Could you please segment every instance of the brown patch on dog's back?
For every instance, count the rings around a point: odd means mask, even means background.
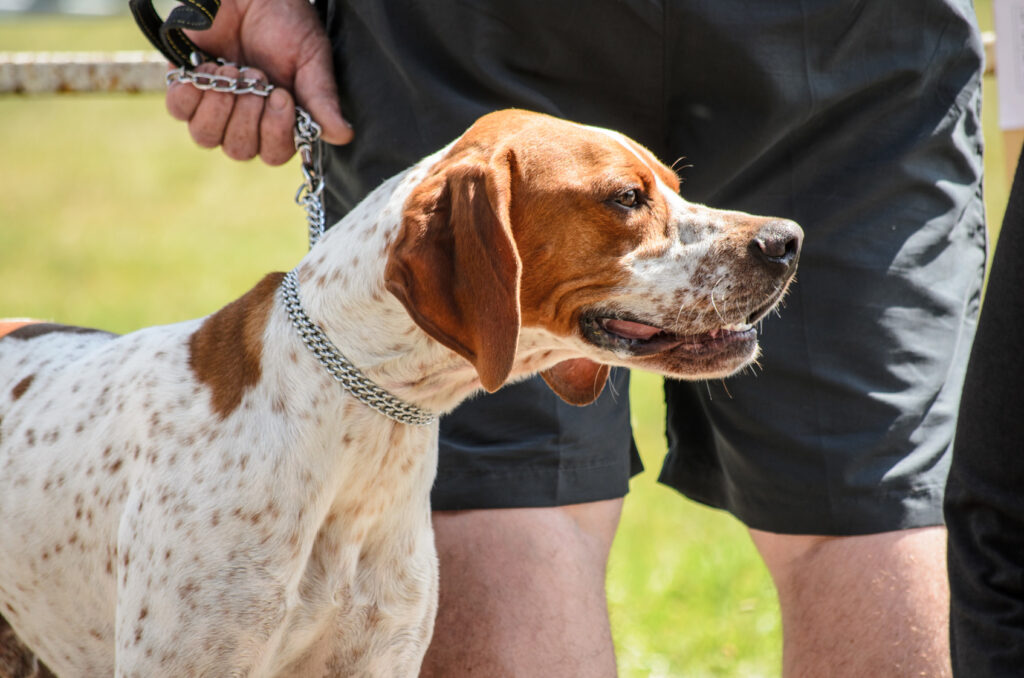
[[[100,333],[114,336],[109,332],[98,329],[35,321],[20,321],[0,320],[0,338],[8,337],[25,340],[56,332],[78,334],[85,334]]]
[[[28,325],[34,324],[38,324],[38,321],[30,320],[18,320],[7,319],[3,320],[0,320],[0,339],[15,331]]]
[[[284,273],[272,273],[263,278],[255,287],[240,298],[209,317],[189,339],[189,365],[199,380],[211,389],[211,403],[215,412],[223,419],[239,406],[245,391],[258,383],[261,376],[262,339],[275,293],[283,277]]]

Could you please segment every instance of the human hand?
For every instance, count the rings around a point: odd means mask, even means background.
[[[174,83],[167,89],[166,104],[171,116],[188,123],[190,134],[198,145],[208,148],[221,146],[226,155],[236,160],[247,160],[257,156],[270,165],[283,165],[294,153],[295,97],[321,127],[324,141],[334,144],[345,144],[352,140],[352,130],[341,114],[334,77],[329,42],[315,11],[307,0],[223,0],[211,28],[206,31],[187,31],[187,36],[206,52],[248,67],[244,77],[265,79],[276,86],[268,97],[199,90],[188,83]],[[196,70],[231,77],[239,77],[239,68],[206,63]]]

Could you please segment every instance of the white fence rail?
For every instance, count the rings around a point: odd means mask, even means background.
[[[165,74],[168,69],[167,60],[156,51],[148,52],[0,52],[0,94],[33,94],[87,92],[142,92],[163,90]]]

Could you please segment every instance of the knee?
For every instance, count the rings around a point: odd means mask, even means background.
[[[948,628],[948,591],[945,567],[945,530],[939,526],[852,537],[820,537],[781,535],[752,531],[753,538],[768,567],[778,592],[783,625],[783,674],[789,676],[860,676],[891,675],[895,667],[901,667],[900,675],[949,676]]]
[[[612,676],[616,671],[604,593],[604,578],[609,549],[618,521],[621,500],[568,507],[437,512],[433,516],[440,563],[440,603],[433,641],[428,651],[423,675],[553,675]],[[522,647],[530,647],[532,652],[523,654]]]
[[[603,501],[556,507],[475,510],[463,511],[434,511],[433,518],[437,548],[442,561],[467,559],[471,560],[498,559],[510,555],[521,562],[525,559],[577,558],[604,563],[607,559],[619,520],[622,504],[622,498]]]
[[[840,545],[845,537],[810,535],[795,535],[774,533],[750,529],[750,535],[761,557],[773,578],[782,577],[791,572],[796,572],[811,567],[821,554],[831,549],[833,545]]]
[[[847,536],[786,535],[751,530],[751,536],[769,571],[783,601],[787,596],[809,588],[823,589],[834,593],[851,588],[867,591],[879,587],[887,588],[895,584],[912,587],[945,580],[946,530],[942,527],[926,527],[867,535]]]

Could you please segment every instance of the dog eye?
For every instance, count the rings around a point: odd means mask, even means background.
[[[630,208],[639,206],[642,202],[640,192],[635,189],[630,189],[620,194],[614,199],[616,203],[625,207]]]

